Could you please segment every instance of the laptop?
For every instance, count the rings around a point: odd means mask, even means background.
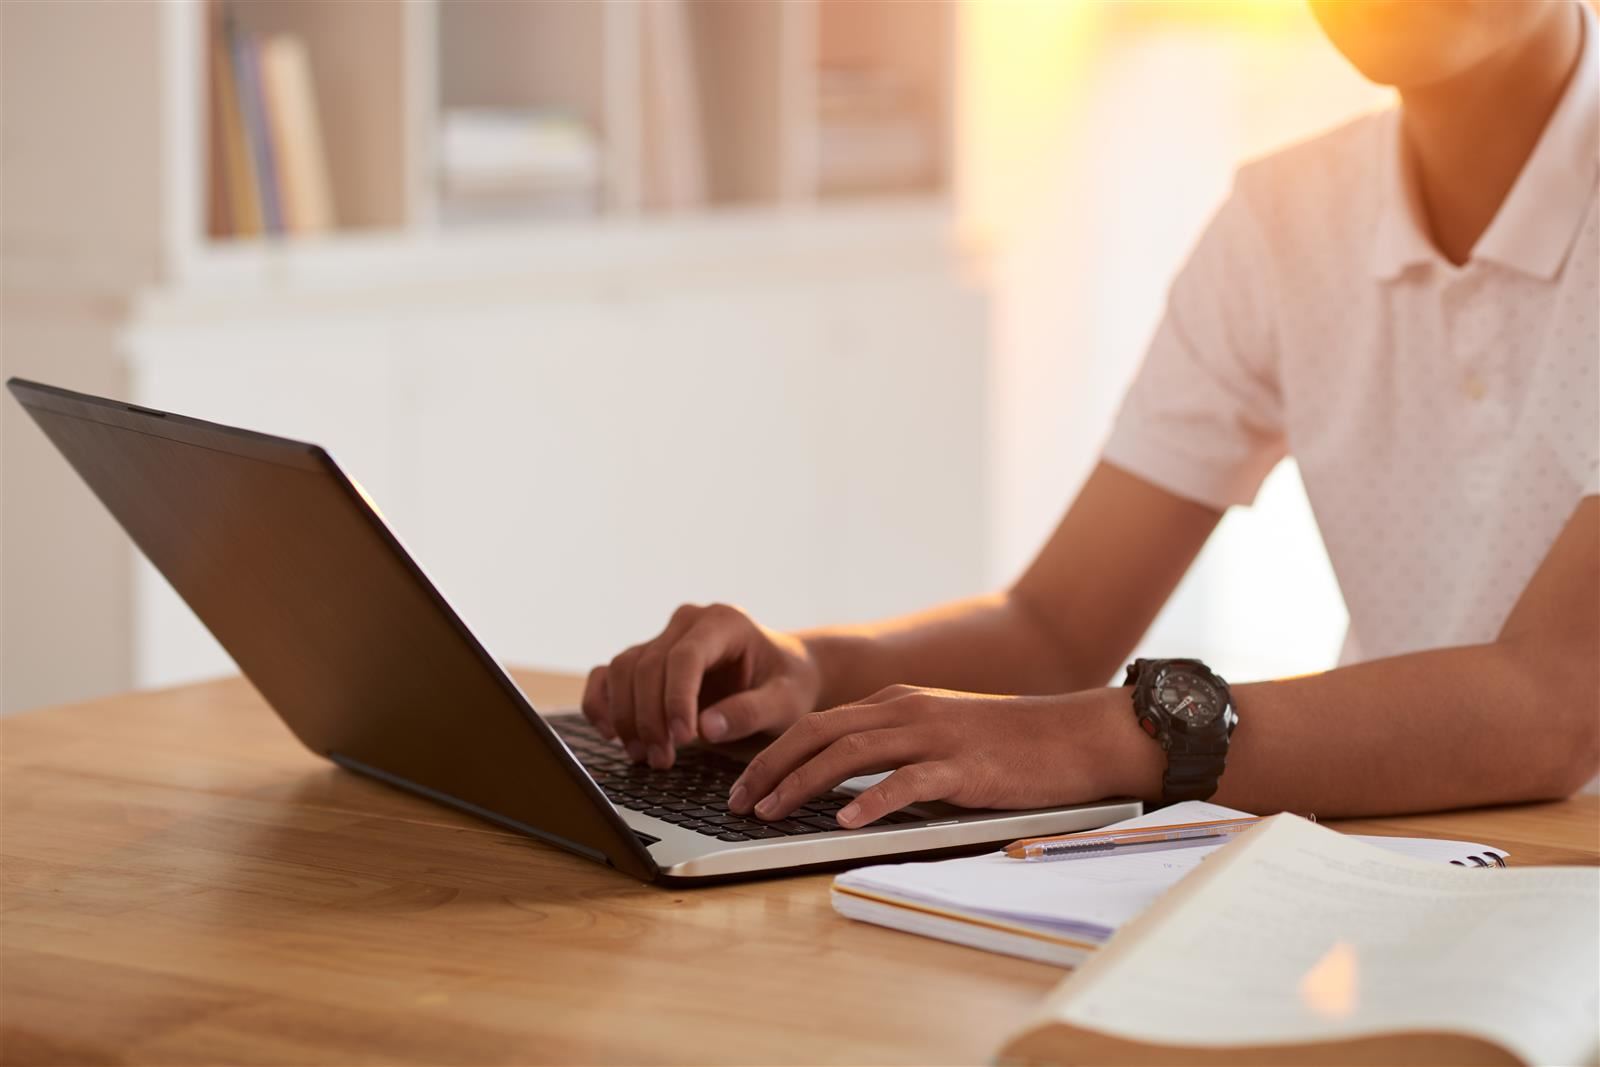
[[[774,824],[732,814],[726,793],[752,748],[689,745],[669,771],[634,765],[574,712],[541,716],[451,609],[354,482],[321,447],[11,378],[9,389],[143,552],[208,628],[290,730],[310,751],[346,769],[653,882],[692,883],[974,850],[1019,838],[1095,828],[1141,813],[1139,801],[1126,799],[1034,811],[996,812],[925,803],[858,830],[839,829],[833,815],[852,795],[848,784]]]

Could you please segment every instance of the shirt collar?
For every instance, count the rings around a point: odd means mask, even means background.
[[[1531,276],[1548,280],[1558,274],[1592,201],[1600,159],[1600,67],[1596,17],[1588,3],[1576,2],[1583,22],[1583,42],[1579,61],[1557,106],[1504,202],[1472,251],[1470,260],[1489,260]],[[1379,209],[1372,256],[1373,273],[1384,281],[1398,277],[1406,268],[1440,259],[1421,221],[1423,216],[1407,167],[1399,111],[1390,111],[1382,146],[1378,179]]]

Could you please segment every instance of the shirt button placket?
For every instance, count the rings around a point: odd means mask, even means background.
[[[1480,280],[1481,264],[1470,261],[1465,270],[1446,287],[1447,314],[1454,320],[1446,342],[1451,345],[1450,360],[1461,395],[1471,403],[1474,410],[1479,410],[1489,391],[1488,370],[1493,354],[1491,350],[1496,341],[1488,332],[1493,320],[1491,310],[1482,303]]]

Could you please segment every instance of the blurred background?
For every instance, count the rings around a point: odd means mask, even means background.
[[[1166,285],[1243,161],[1388,101],[1344,64],[1294,0],[1157,3],[1046,0],[190,0],[0,4],[0,219],[4,372],[325,444],[377,502],[402,540],[500,659],[579,671],[654,633],[680,601],[730,600],[782,628],[877,617],[996,587],[1022,568],[1087,474],[1162,307]],[[0,507],[0,707],[13,710],[230,672],[231,664],[9,398],[3,400]],[[1272,474],[1255,507],[1230,514],[1144,648],[1205,658],[1232,679],[1297,673],[1332,665],[1345,614],[1291,463]]]

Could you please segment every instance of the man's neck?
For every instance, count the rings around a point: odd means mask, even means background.
[[[1550,17],[1518,47],[1450,80],[1401,92],[1403,126],[1419,196],[1434,245],[1453,263],[1462,264],[1492,221],[1538,141],[1571,76],[1582,47],[1583,21],[1576,3],[1553,4]]]

